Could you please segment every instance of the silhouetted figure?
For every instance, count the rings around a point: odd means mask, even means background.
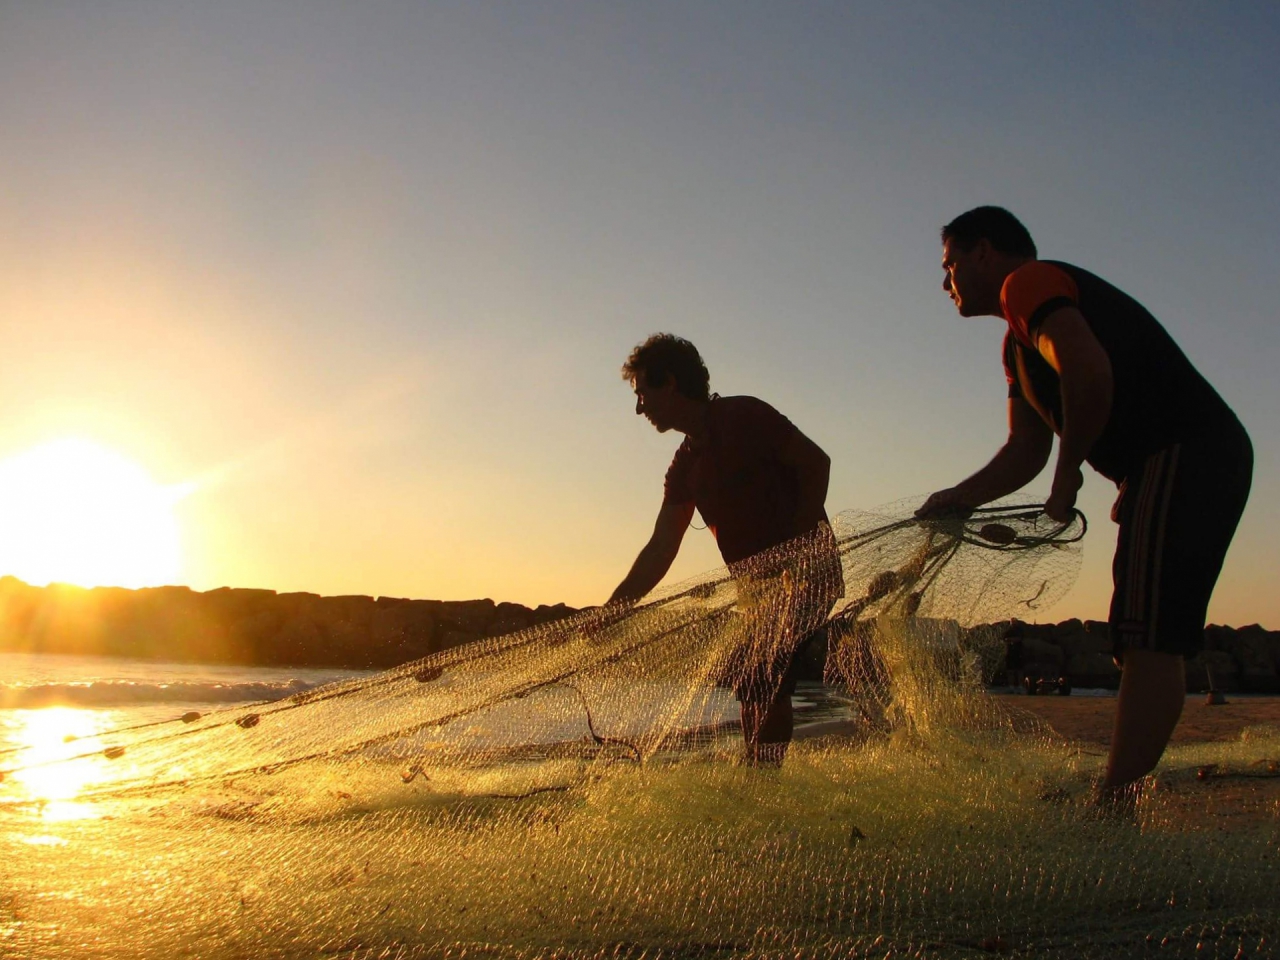
[[[743,652],[750,662],[736,665],[734,687],[741,706],[743,732],[749,762],[781,763],[793,731],[794,652],[808,633],[820,626],[843,589],[840,562],[824,509],[830,458],[787,419],[764,401],[749,396],[723,397],[710,393],[708,370],[693,343],[669,334],[656,334],[634,349],[621,370],[636,392],[636,414],[645,416],[660,433],[675,430],[685,435],[667,472],[663,502],[651,537],[609,603],[638,601],[661,581],[674,561],[696,508],[715,537],[722,556],[738,583],[739,607],[747,611],[754,633]],[[763,570],[753,560],[763,552],[807,534],[809,538],[802,570]]]
[[[1123,668],[1115,727],[1101,800],[1129,804],[1137,793],[1128,788],[1155,767],[1178,721],[1185,698],[1184,660],[1203,648],[1206,608],[1251,488],[1253,454],[1249,437],[1233,412],[1193,366],[1156,319],[1131,297],[1089,272],[1067,263],[1040,260],[1029,232],[1011,213],[995,206],[968,210],[942,229],[944,286],[962,316],[997,315],[1009,325],[1002,352],[1009,391],[1009,438],[990,463],[957,486],[933,494],[920,513],[980,505],[1017,490],[1036,477],[1047,462],[1055,432],[1061,441],[1046,513],[1063,522],[1072,514],[1085,461],[1120,488],[1112,518],[1119,524],[1110,623],[1116,658]]]

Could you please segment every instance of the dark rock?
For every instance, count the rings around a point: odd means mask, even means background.
[[[1080,651],[1071,655],[1066,661],[1066,673],[1073,686],[1083,688],[1098,688],[1115,689],[1119,684],[1120,672],[1110,654],[1093,651]]]
[[[336,596],[320,598],[318,606],[324,623],[350,625],[367,631],[376,607],[372,598],[367,596]]]
[[[305,614],[309,615],[318,610],[318,604],[321,599],[320,595],[304,592],[292,592],[278,595],[276,602],[284,615],[290,617]]]
[[[1053,639],[1062,649],[1067,660],[1083,655],[1105,655],[1110,660],[1112,645],[1108,631],[1088,630],[1087,625],[1078,620],[1071,620],[1055,628]]]
[[[1230,653],[1222,650],[1206,650],[1187,663],[1187,677],[1188,689],[1192,691],[1206,690],[1210,688],[1210,673],[1213,688],[1227,692],[1237,692],[1241,689],[1239,667]]]
[[[221,663],[351,667],[386,667],[422,658],[434,652],[551,623],[579,612],[563,604],[528,607],[489,600],[446,601],[357,596],[322,597],[313,593],[225,588],[199,593],[185,587],[84,589],[59,583],[38,589],[12,577],[0,577],[0,650],[11,652],[90,654]],[[1217,689],[1280,693],[1280,634],[1255,624],[1237,629],[1213,624],[1205,629],[1205,652],[1187,663],[1188,690],[1207,690],[1210,670]],[[1035,676],[1068,676],[1074,686],[1115,686],[1120,675],[1111,660],[1111,643],[1106,622],[1070,620],[1057,624],[1022,624],[1022,670]],[[1011,621],[960,629],[955,623],[937,621],[937,631],[954,640],[959,662],[975,664],[988,682],[1004,683],[1004,639]],[[828,644],[822,631],[797,654],[797,670],[816,680],[823,672]]]
[[[1052,628],[1051,636],[1056,640],[1060,642],[1064,639],[1085,634],[1085,629],[1084,624],[1081,620],[1073,618],[1051,626]]]
[[[1235,632],[1234,628],[1228,626],[1212,625],[1206,626],[1204,633],[1206,650],[1226,650],[1226,644],[1229,643]]]
[[[479,634],[457,630],[445,630],[441,634],[433,652],[440,650],[445,650],[475,641],[480,638]]]
[[[532,622],[535,626],[563,619],[578,612],[576,608],[570,607],[563,603],[558,603],[553,605],[540,605],[533,610]]]
[[[1022,632],[1024,639],[1031,639],[1049,643],[1052,643],[1055,629],[1055,624],[1024,623],[1024,622],[1022,626]]]
[[[404,601],[391,606],[377,606],[370,623],[371,640],[376,644],[420,647],[425,650],[430,647],[437,628],[438,618],[430,605],[422,602]]]
[[[439,604],[441,621],[459,631],[478,635],[483,634],[496,617],[496,606],[491,599],[466,601],[447,601]]]
[[[284,614],[279,610],[265,609],[259,612],[253,613],[233,622],[231,632],[253,648],[259,648],[269,643],[283,628],[285,621]]]
[[[1240,689],[1245,692],[1270,693],[1280,691],[1280,679],[1272,653],[1269,633],[1259,625],[1253,624],[1238,629],[1222,636],[1220,642],[1224,651],[1232,655],[1238,667]]]
[[[1210,684],[1205,662],[1205,651],[1185,661],[1186,690],[1191,693],[1201,693],[1210,690]]]
[[[519,631],[525,629],[534,623],[534,611],[519,604],[505,602],[497,605],[493,618],[489,623],[485,631],[487,636],[500,636]]]
[[[208,591],[201,595],[205,603],[222,609],[232,614],[247,615],[259,611],[276,598],[276,591],[261,589],[248,589],[224,587]]]
[[[306,664],[314,661],[314,653],[324,649],[325,637],[317,623],[306,613],[290,618],[263,651],[269,663],[284,665],[291,664]]]
[[[322,597],[314,593],[224,588],[199,593],[185,587],[83,589],[65,584],[36,589],[13,577],[0,577],[0,650],[16,652],[85,654],[242,664],[355,667],[387,667],[424,657],[433,651],[461,645],[485,636],[513,632],[576,612],[562,604],[531,609],[512,603],[494,604],[493,600],[440,601],[358,596]]]

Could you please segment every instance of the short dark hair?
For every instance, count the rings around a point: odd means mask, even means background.
[[[647,386],[660,387],[673,376],[678,392],[691,400],[709,400],[709,372],[696,347],[687,340],[669,333],[659,333],[651,336],[634,348],[622,367],[622,377],[632,381],[643,374]]]
[[[1037,257],[1037,248],[1028,230],[1014,215],[1004,208],[993,206],[979,206],[960,215],[942,228],[941,235],[943,243],[949,241],[965,250],[971,249],[979,240],[986,239],[997,252],[1014,256]]]

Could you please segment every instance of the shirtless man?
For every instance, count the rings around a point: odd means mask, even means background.
[[[807,534],[814,535],[816,566],[809,557],[808,569],[819,571],[793,587],[780,616],[760,617],[753,628],[774,631],[766,642],[752,648],[770,650],[765,663],[754,664],[735,680],[735,691],[741,703],[743,732],[749,763],[781,764],[793,730],[791,696],[795,685],[790,663],[804,635],[819,627],[843,589],[839,560],[824,508],[830,465],[829,457],[773,407],[751,396],[723,397],[710,393],[708,370],[693,343],[669,334],[656,334],[634,349],[621,370],[636,394],[636,414],[645,416],[660,433],[674,430],[685,435],[666,474],[664,497],[651,537],[608,602],[635,602],[654,588],[669,571],[696,508],[715,537],[722,556],[746,597],[753,589],[770,589],[753,574],[751,557]]]
[[[980,207],[964,213],[942,229],[944,287],[963,317],[994,315],[1008,323],[1003,352],[1008,394],[1009,438],[992,460],[969,478],[928,498],[919,515],[975,507],[1013,492],[1033,480],[1047,463],[1054,433],[1061,439],[1046,513],[1065,521],[1074,507],[1084,461],[1120,487],[1112,517],[1119,525],[1110,620],[1115,656],[1123,669],[1114,730],[1100,801],[1128,806],[1136,797],[1138,782],[1156,766],[1178,722],[1185,698],[1184,660],[1202,649],[1207,606],[1250,490],[1253,458],[1251,443],[1240,421],[1149,312],[1125,293],[1078,266],[1040,259],[1026,227],[1002,207]]]

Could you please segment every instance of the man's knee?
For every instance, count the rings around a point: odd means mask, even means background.
[[[1180,653],[1171,653],[1154,649],[1134,648],[1125,651],[1120,662],[1122,675],[1137,676],[1154,680],[1160,680],[1185,682],[1185,656]]]

